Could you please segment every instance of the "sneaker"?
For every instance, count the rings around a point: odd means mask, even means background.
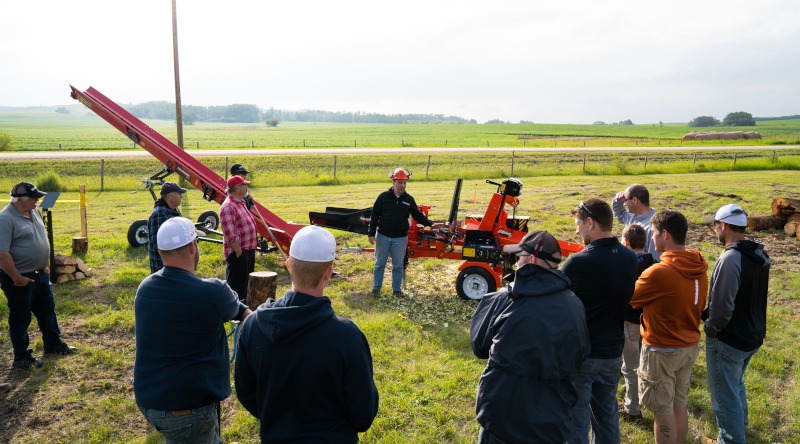
[[[31,356],[27,357],[19,360],[14,360],[12,365],[13,367],[27,370],[31,368],[31,366],[35,366],[37,368],[44,366],[44,362],[36,359]]]
[[[640,414],[638,415],[634,415],[629,413],[625,411],[623,411],[619,413],[620,418],[627,422],[638,424],[642,422],[643,418],[644,417]]]
[[[44,352],[45,355],[52,354],[64,354],[62,355],[73,354],[77,352],[76,347],[70,346],[62,342],[50,349],[45,349]]]
[[[709,438],[702,435],[697,435],[694,441],[694,443],[699,444],[717,444],[717,439],[715,438]]]
[[[400,298],[406,297],[405,296],[405,294],[401,291],[394,291],[393,293],[395,297]]]
[[[374,288],[371,292],[371,296],[374,297],[379,297],[380,295],[380,290],[375,290]]]

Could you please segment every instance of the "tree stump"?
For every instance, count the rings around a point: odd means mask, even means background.
[[[800,200],[785,198],[775,198],[772,203],[772,207],[773,215],[780,219],[786,220],[792,215],[796,213],[800,213]]]
[[[782,220],[774,216],[753,216],[751,217],[747,217],[747,228],[753,231],[762,231],[770,228],[774,228],[778,229],[782,228],[786,222],[785,220]]]
[[[85,237],[72,237],[72,254],[86,254],[88,251],[88,239]]]
[[[268,271],[251,272],[249,276],[248,291],[246,299],[246,304],[251,310],[255,311],[257,307],[265,302],[269,298],[275,298],[277,285],[277,273]]]
[[[791,223],[787,223],[784,227],[784,231],[787,236],[792,237],[797,235],[798,229],[799,227],[800,229],[800,222],[789,222]]]

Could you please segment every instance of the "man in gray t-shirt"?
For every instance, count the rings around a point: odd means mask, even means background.
[[[49,273],[49,245],[41,215],[36,207],[39,198],[46,195],[30,183],[23,182],[12,187],[10,204],[0,211],[0,287],[8,301],[9,313],[9,334],[14,350],[13,367],[27,369],[32,366],[41,367],[44,363],[32,357],[27,330],[31,322],[31,314],[36,316],[42,336],[45,354],[57,353],[70,354],[77,350],[62,341],[55,311],[55,305]]]

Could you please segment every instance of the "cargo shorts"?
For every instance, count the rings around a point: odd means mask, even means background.
[[[700,351],[700,343],[694,346],[674,349],[662,349],[642,344],[639,369],[637,370],[639,377],[639,399],[641,405],[658,415],[671,415],[675,406],[681,407],[687,405],[693,367]]]

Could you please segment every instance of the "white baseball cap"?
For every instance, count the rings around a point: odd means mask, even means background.
[[[721,221],[732,225],[747,227],[747,215],[746,211],[736,204],[728,204],[719,208],[715,216],[715,221]]]
[[[317,226],[312,225],[305,227],[298,231],[292,240],[289,255],[293,258],[308,262],[329,262],[336,259],[335,251],[336,247],[336,242],[334,236],[326,230]]]
[[[174,217],[169,219],[160,226],[157,233],[157,245],[159,250],[167,251],[176,249],[184,246],[194,241],[197,237],[197,233],[193,222],[186,218],[182,217]]]

